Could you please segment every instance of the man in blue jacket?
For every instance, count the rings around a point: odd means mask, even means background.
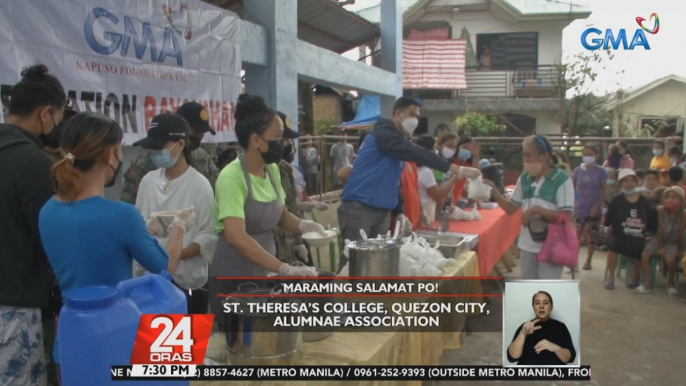
[[[477,178],[482,175],[478,169],[457,166],[431,151],[415,145],[410,140],[417,125],[420,114],[420,104],[410,97],[401,97],[395,103],[392,120],[380,119],[366,137],[355,161],[352,171],[343,192],[341,205],[338,211],[342,237],[350,241],[360,240],[360,230],[364,230],[369,237],[375,237],[380,234],[384,235],[389,231],[391,223],[391,214],[395,215],[397,220],[401,222],[401,229],[404,233],[411,232],[411,223],[405,218],[400,184],[404,161],[413,162],[420,166],[425,166],[443,172],[451,172],[461,178]]]

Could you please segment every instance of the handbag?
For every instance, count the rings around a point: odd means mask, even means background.
[[[547,237],[537,257],[537,261],[567,266],[575,269],[578,265],[580,245],[576,233],[574,225],[570,217],[565,213],[559,213],[557,222],[549,224]]]

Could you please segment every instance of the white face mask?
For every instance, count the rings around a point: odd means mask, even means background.
[[[447,148],[443,148],[441,153],[444,158],[447,159],[451,159],[454,155],[456,151],[453,149]]]
[[[596,158],[592,156],[584,156],[582,159],[584,164],[590,165],[595,164]]]
[[[418,119],[416,118],[407,118],[403,120],[402,125],[403,129],[408,135],[412,135],[418,124]]]

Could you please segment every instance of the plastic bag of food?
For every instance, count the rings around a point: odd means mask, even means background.
[[[474,221],[478,221],[482,219],[482,217],[479,212],[477,208],[477,204],[475,202],[472,212],[472,217]]]
[[[477,202],[484,201],[488,201],[491,196],[491,187],[483,183],[483,181],[481,177],[469,181],[467,188],[468,192],[468,198]]]
[[[464,211],[456,207],[455,207],[453,212],[451,215],[451,219],[455,221],[471,221],[473,218],[472,213],[467,211]]]
[[[442,275],[442,271],[436,267],[431,264],[425,264],[422,268],[422,274],[425,276],[440,276]]]

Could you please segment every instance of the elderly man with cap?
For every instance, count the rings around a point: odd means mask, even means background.
[[[191,150],[192,166],[196,168],[200,173],[208,179],[213,189],[219,172],[211,157],[206,150],[200,147],[203,138],[205,133],[209,132],[214,136],[216,133],[209,123],[209,115],[206,109],[200,103],[194,102],[189,102],[184,104],[178,109],[176,114],[181,116],[190,124],[189,149]],[[138,155],[124,175],[125,183],[120,199],[125,202],[135,204],[140,182],[145,175],[156,168],[153,164],[151,158],[149,149],[141,149]]]
[[[291,128],[291,123],[288,117],[282,112],[276,112],[283,122],[284,128],[283,137],[285,144],[282,158],[279,163],[279,168],[281,176],[281,184],[286,194],[285,205],[289,212],[296,214],[304,212],[308,212],[313,209],[324,210],[328,209],[328,205],[313,201],[309,201],[306,194],[303,194],[305,189],[305,180],[301,169],[291,163],[295,160],[296,148],[293,141],[301,136],[299,133]],[[309,258],[309,252],[300,235],[295,235],[278,226],[274,231],[276,246],[276,257],[283,262],[288,263],[295,261],[296,257],[303,262],[307,262]]]
[[[187,298],[188,314],[207,313],[209,302],[208,292],[195,290],[202,289],[207,284],[209,263],[213,255],[218,238],[215,228],[216,220],[214,209],[214,193],[208,180],[191,165],[191,156],[189,135],[190,129],[189,123],[178,114],[164,113],[153,118],[147,136],[134,144],[150,151],[151,161],[156,169],[145,175],[141,180],[136,201],[136,206],[146,220],[152,219],[153,213],[182,210],[193,208],[196,215],[196,222],[184,235],[180,263],[175,273],[173,282],[182,289]],[[168,235],[159,233],[155,235],[162,246],[166,244]],[[133,270],[138,274],[144,273],[142,267],[136,262]]]

